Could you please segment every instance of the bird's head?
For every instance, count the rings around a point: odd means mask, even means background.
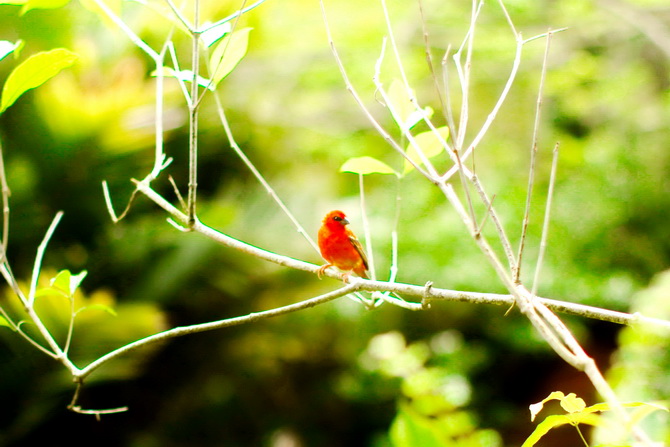
[[[345,226],[349,224],[349,222],[346,217],[346,216],[343,212],[338,210],[335,210],[328,213],[323,220],[323,224],[329,226],[338,226],[340,225]]]

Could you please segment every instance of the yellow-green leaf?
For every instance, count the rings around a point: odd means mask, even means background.
[[[449,138],[449,128],[445,126],[436,129],[437,133],[433,131],[427,131],[419,134],[414,137],[416,144],[421,150],[424,156],[429,159],[445,151],[443,143]],[[406,152],[409,158],[419,165],[423,164],[416,148],[411,142],[407,147]],[[413,166],[409,161],[405,160],[404,172],[405,174],[412,170]]]
[[[13,330],[14,329],[12,325],[7,321],[7,319],[2,316],[0,316],[0,327],[5,326],[3,327],[7,327]]]
[[[411,98],[414,94],[413,89],[408,91],[403,82],[396,79],[392,81],[388,91],[388,95],[389,107],[392,107],[395,113],[394,118],[402,131],[408,130],[415,126],[423,117],[430,118],[433,114],[433,109],[429,107],[422,109],[418,109],[416,105],[412,103]]]
[[[378,174],[393,174],[398,175],[390,166],[372,157],[366,156],[348,159],[340,168],[340,172],[347,172],[364,175],[377,173]]]
[[[0,60],[4,59],[8,55],[14,52],[19,50],[23,45],[23,41],[19,40],[15,43],[8,41],[0,41]]]
[[[31,56],[14,69],[8,77],[2,91],[2,98],[0,102],[0,113],[5,111],[9,107],[24,93],[29,90],[39,86],[57,74],[63,69],[72,65],[76,61],[78,57],[75,53],[63,48],[59,48],[45,52],[41,52]]]
[[[534,420],[538,413],[542,410],[545,403],[551,400],[560,400],[565,397],[564,393],[560,391],[554,391],[548,396],[540,402],[530,405],[529,408],[531,415],[531,421],[535,421]]]
[[[52,288],[59,290],[63,292],[67,295],[72,296],[83,280],[87,274],[87,272],[83,271],[76,275],[72,275],[69,270],[62,270],[55,277],[51,279],[50,284]]]
[[[595,426],[600,423],[600,416],[595,414],[580,414],[578,418],[573,415],[553,415],[549,416],[542,421],[525,441],[522,445],[522,447],[534,447],[538,441],[552,429],[565,425],[573,425],[576,423],[581,423]]]
[[[561,400],[561,405],[564,410],[569,413],[575,413],[583,411],[586,406],[584,400],[578,397],[574,393],[570,393]]]
[[[102,304],[97,303],[86,306],[85,306],[77,310],[77,314],[84,311],[97,310],[102,311],[108,313],[113,316],[117,316],[117,314],[115,310],[111,307],[103,304]]]
[[[216,47],[210,59],[210,69],[212,72],[212,81],[215,86],[232,71],[246,54],[248,47],[249,34],[252,28],[247,27],[233,32],[226,35]]]
[[[208,47],[210,47],[225,35],[230,33],[232,28],[231,26],[231,22],[225,22],[210,28],[206,31],[201,34],[201,39],[204,44]]]
[[[26,13],[32,9],[55,9],[60,8],[68,4],[70,0],[27,0],[27,1],[20,3],[24,5],[21,10],[20,14],[22,15]]]

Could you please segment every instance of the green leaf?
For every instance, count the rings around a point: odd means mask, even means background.
[[[423,117],[430,118],[433,114],[433,109],[427,106],[422,110],[418,109],[412,102],[411,99],[414,95],[413,89],[408,91],[402,81],[394,79],[389,87],[388,94],[389,105],[395,112],[394,118],[402,131],[408,130],[415,126]]]
[[[117,317],[117,314],[115,310],[109,306],[103,305],[104,304],[95,303],[97,304],[93,304],[86,306],[85,306],[77,310],[77,314],[81,313],[79,312],[94,310],[99,310],[108,313],[113,316]]]
[[[37,53],[28,58],[13,70],[8,77],[2,91],[2,98],[0,102],[0,113],[5,111],[9,107],[24,93],[29,90],[38,87],[64,69],[74,64],[78,57],[75,53],[63,48],[59,48],[50,51]]]
[[[249,32],[253,29],[248,27],[233,32],[225,36],[215,49],[210,59],[210,69],[213,73],[212,78],[214,87],[232,71],[246,54],[248,47]]]
[[[225,35],[230,33],[232,29],[231,22],[228,21],[217,25],[211,28],[204,32],[200,35],[201,41],[208,47],[210,47]]]
[[[392,424],[390,430],[390,436],[391,442],[394,447],[444,447],[445,443],[441,438],[437,426],[428,418],[424,417],[413,411],[406,405],[401,405],[397,415]]]
[[[68,4],[70,0],[27,0],[27,1],[20,3],[24,5],[19,13],[22,15],[26,13],[32,9],[55,9],[60,8]]]
[[[76,290],[87,274],[87,272],[83,271],[76,275],[72,275],[69,270],[62,270],[55,277],[51,279],[50,284],[52,288],[59,290],[63,292],[68,296],[73,296]]]
[[[14,52],[19,50],[23,45],[23,41],[19,40],[15,43],[7,41],[0,41],[0,60],[4,59],[8,55]]]
[[[378,174],[392,174],[399,175],[390,166],[372,157],[366,156],[348,159],[341,167],[339,172],[347,172],[364,175],[377,173]]]
[[[446,141],[449,137],[449,128],[445,126],[445,127],[436,128],[437,134],[433,131],[426,131],[415,136],[415,141],[421,150],[425,157],[429,159],[445,151],[442,141]],[[416,148],[410,143],[406,150],[408,157],[416,163],[416,164],[421,165],[422,161]],[[405,159],[404,174],[406,174],[414,168],[412,164]]]
[[[561,400],[561,406],[566,412],[571,413],[575,413],[580,412],[584,410],[586,406],[584,400],[576,396],[575,393],[570,393]]]
[[[192,82],[193,78],[193,71],[189,70],[185,70],[177,71],[169,67],[163,67],[162,72],[164,77],[169,77],[179,79],[185,82]],[[213,91],[214,90],[214,86],[211,80],[201,76],[197,76],[198,84],[199,85]],[[150,75],[155,77],[158,76],[158,70],[155,70],[150,73]]]
[[[552,429],[558,427],[565,425],[574,425],[580,423],[596,426],[600,423],[600,416],[595,414],[591,414],[577,413],[579,414],[563,415],[553,415],[549,416],[542,421],[522,445],[522,447],[532,447],[545,435]]]
[[[7,319],[2,316],[0,316],[0,327],[5,326],[3,327],[7,327],[13,330],[14,330],[13,326],[7,321]]]

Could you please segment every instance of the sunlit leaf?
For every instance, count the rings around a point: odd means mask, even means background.
[[[581,413],[577,418],[574,414],[570,415],[553,415],[549,416],[542,421],[525,441],[522,445],[522,447],[530,447],[535,446],[538,441],[552,429],[558,427],[565,425],[572,425],[579,423],[597,426],[600,422],[600,416],[595,414],[587,414]]]
[[[169,77],[179,79],[185,82],[192,82],[193,78],[193,71],[189,70],[185,70],[177,71],[169,67],[163,67],[162,71],[164,77]],[[214,86],[210,79],[198,75],[197,79],[200,86],[207,88],[214,91]],[[158,75],[158,71],[154,70],[149,74],[154,77]]]
[[[19,50],[23,45],[23,41],[19,40],[15,43],[8,41],[0,41],[0,60],[4,59],[8,55],[14,52]]]
[[[394,447],[414,447],[418,446],[425,447],[442,447],[445,445],[443,439],[441,439],[437,424],[433,423],[429,418],[424,417],[413,411],[406,405],[401,405],[397,415],[392,424],[390,430],[390,436],[391,442]]]
[[[381,161],[369,156],[365,156],[348,159],[341,167],[339,172],[348,172],[365,175],[377,173],[378,174],[393,174],[398,175],[391,167]]]
[[[215,26],[202,33],[200,37],[203,43],[208,47],[210,47],[225,35],[230,33],[232,28],[231,26],[231,22],[225,22]]]
[[[446,141],[449,137],[449,128],[445,126],[436,129],[438,134],[432,131],[427,131],[416,135],[414,139],[424,156],[429,159],[445,151],[442,141]],[[419,165],[423,164],[417,150],[414,145],[410,143],[407,148],[406,151],[409,158]],[[405,174],[415,168],[413,166],[409,161],[405,160],[404,172]]]
[[[20,3],[24,5],[21,10],[20,14],[24,14],[33,9],[55,9],[60,8],[68,4],[70,0],[28,0],[24,3]]]
[[[397,79],[392,81],[388,91],[389,106],[392,107],[395,112],[394,118],[402,131],[409,130],[425,117],[430,118],[433,114],[433,109],[429,107],[422,109],[418,109],[416,105],[412,103],[411,98],[415,93],[411,90],[408,91],[403,82]]]
[[[87,274],[87,272],[83,271],[76,275],[72,275],[69,270],[62,270],[55,277],[51,279],[50,283],[51,287],[59,290],[64,292],[69,296],[73,295]]]
[[[2,91],[2,98],[0,102],[0,112],[4,112],[9,107],[24,93],[29,90],[38,87],[64,69],[74,64],[78,57],[75,53],[63,48],[59,48],[45,52],[41,52],[31,56],[14,69],[8,77]]]
[[[213,73],[212,78],[214,87],[232,71],[246,54],[248,47],[249,34],[252,28],[247,27],[233,32],[225,36],[217,46],[210,59],[210,68]]]
[[[88,305],[81,308],[77,310],[77,315],[81,312],[95,310],[102,311],[107,313],[113,316],[117,316],[117,314],[115,310],[111,307],[103,304],[96,303],[94,304]]]
[[[5,326],[3,327],[7,327],[13,330],[14,329],[12,325],[2,316],[0,316],[0,327]]]
[[[574,393],[570,393],[561,400],[561,406],[566,412],[571,413],[575,413],[583,411],[586,406],[584,400],[578,397]]]

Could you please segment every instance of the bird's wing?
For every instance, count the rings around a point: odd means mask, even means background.
[[[357,239],[355,235],[351,234],[349,234],[349,240],[360,256],[366,270],[368,270],[368,261],[363,248],[359,240]]]

